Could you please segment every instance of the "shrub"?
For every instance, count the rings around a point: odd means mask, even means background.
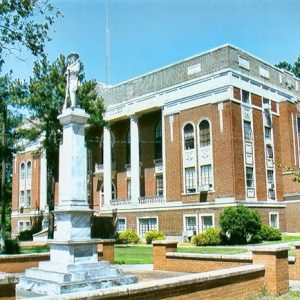
[[[148,231],[148,232],[144,234],[146,241],[147,244],[151,244],[153,240],[164,240],[165,238],[165,236],[163,232],[154,230],[152,231]]]
[[[218,228],[208,228],[206,231],[195,236],[193,236],[192,241],[191,241],[193,245],[200,246],[217,245],[221,244],[221,230]]]
[[[19,241],[16,239],[6,239],[5,242],[4,249],[4,253],[7,254],[16,254],[20,253]]]
[[[280,240],[282,239],[281,232],[277,229],[270,226],[266,224],[262,224],[261,231],[260,229],[259,233],[258,233],[262,240],[267,241],[273,241]]]
[[[117,238],[117,242],[123,244],[137,244],[139,241],[140,240],[138,236],[134,231],[130,230],[127,230],[119,234]]]
[[[220,218],[220,224],[222,237],[224,242],[230,244],[244,244],[251,241],[253,237],[257,236],[262,224],[260,216],[258,212],[241,205],[235,207],[228,207],[224,209],[221,213]]]
[[[33,231],[31,230],[26,230],[21,232],[20,231],[18,239],[21,241],[32,241],[33,239]]]

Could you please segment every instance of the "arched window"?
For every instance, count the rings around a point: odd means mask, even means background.
[[[208,121],[207,120],[203,120],[199,125],[200,135],[200,147],[203,147],[210,146],[211,141],[210,134],[210,126]]]
[[[32,173],[32,165],[30,161],[28,162],[27,163],[26,178],[28,182],[31,181]]]
[[[126,137],[126,164],[130,164],[131,162],[131,150],[130,152],[131,146],[130,148],[131,141],[130,130],[128,130]]]
[[[194,128],[192,124],[189,123],[184,126],[184,150],[187,150],[194,149]]]
[[[21,170],[20,178],[21,180],[25,180],[25,163],[22,163],[21,166],[20,170]]]
[[[104,191],[104,185],[103,183],[100,189],[100,204],[103,205]],[[111,199],[116,199],[116,191],[114,183],[112,181],[112,192]]]
[[[155,126],[154,135],[155,150],[154,157],[156,159],[162,159],[162,124],[161,119],[160,122],[159,120]]]

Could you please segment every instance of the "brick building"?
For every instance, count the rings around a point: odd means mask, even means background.
[[[104,117],[108,124],[104,127],[100,145],[88,151],[88,170],[90,186],[89,196],[92,207],[102,215],[117,215],[118,230],[133,229],[141,236],[148,230],[156,229],[164,231],[167,236],[178,237],[187,236],[218,224],[219,215],[223,208],[241,203],[259,211],[263,221],[286,232],[300,232],[300,221],[297,216],[300,212],[300,185],[292,181],[292,175],[288,172],[283,172],[280,164],[295,168],[300,167],[299,150],[300,114],[298,109],[299,89],[299,80],[289,73],[279,69],[242,50],[230,45],[225,45],[174,64],[108,88],[98,84],[98,92],[104,99],[106,110]],[[13,216],[19,220],[16,216],[23,194],[15,180],[13,200]],[[16,159],[16,170],[13,177],[22,176],[21,164],[25,159],[21,153]]]

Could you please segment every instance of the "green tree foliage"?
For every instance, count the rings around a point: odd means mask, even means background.
[[[28,94],[24,97],[19,99],[19,105],[23,108],[27,109],[30,115],[28,119],[32,126],[20,132],[30,140],[36,140],[42,137],[42,145],[41,149],[45,151],[47,160],[48,188],[48,193],[47,198],[50,211],[54,210],[54,200],[55,184],[58,180],[58,168],[59,146],[62,136],[62,127],[57,117],[61,112],[65,99],[66,81],[65,74],[67,63],[65,56],[61,55],[58,59],[51,63],[45,58],[43,58],[34,64],[33,76],[27,87]],[[102,100],[97,98],[96,87],[96,80],[84,81],[83,67],[80,76],[82,81],[79,93],[79,105],[87,111],[91,116],[88,121],[91,127],[100,127],[103,122],[102,117],[103,107]],[[53,235],[50,232],[50,237]]]
[[[297,77],[300,78],[300,56],[299,56],[296,62],[292,65],[289,63],[285,61],[280,62],[276,65],[275,66],[279,68],[284,69],[292,73]]]
[[[19,58],[21,58],[21,51],[24,47],[28,50],[35,56],[39,56],[44,54],[44,47],[46,42],[50,40],[48,33],[50,27],[54,22],[55,18],[59,16],[60,12],[47,0],[2,0],[0,3],[0,71],[4,61],[5,55],[10,54],[14,55]]]
[[[244,206],[240,205],[236,207],[228,207],[223,210],[220,215],[220,225],[223,237],[225,242],[229,244],[244,244],[251,241],[251,238],[257,235],[257,234],[261,228],[262,222],[260,216],[258,212]]]
[[[282,238],[282,236],[280,230],[276,228],[274,228],[266,224],[262,224],[261,230],[259,231],[258,236],[259,236],[261,240],[266,241],[272,241],[281,240]]]
[[[9,74],[6,75],[0,78],[0,124],[1,128],[0,135],[0,153],[1,163],[0,167],[1,173],[0,172],[1,184],[0,192],[1,210],[1,246],[4,246],[6,226],[9,228],[10,224],[7,220],[6,216],[10,211],[11,188],[12,176],[11,178],[12,168],[12,163],[13,155],[17,150],[17,142],[19,137],[15,129],[18,127],[21,122],[21,117],[14,109],[14,104],[15,98],[23,94],[19,82],[13,82]]]

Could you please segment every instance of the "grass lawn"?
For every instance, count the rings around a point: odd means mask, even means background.
[[[119,264],[149,264],[153,263],[152,254],[152,246],[143,246],[139,245],[135,246],[131,246],[115,245],[115,262]],[[178,252],[198,253],[221,254],[236,254],[246,252],[247,250],[239,248],[219,247],[218,248],[214,247],[195,247],[189,246],[191,247],[178,247]]]
[[[24,247],[20,247],[20,253],[23,254],[28,254],[49,252],[50,250],[49,246],[22,246]]]
[[[300,291],[289,291],[289,292],[283,295],[279,296],[274,296],[262,295],[254,296],[249,299],[254,300],[299,300],[300,298]]]

